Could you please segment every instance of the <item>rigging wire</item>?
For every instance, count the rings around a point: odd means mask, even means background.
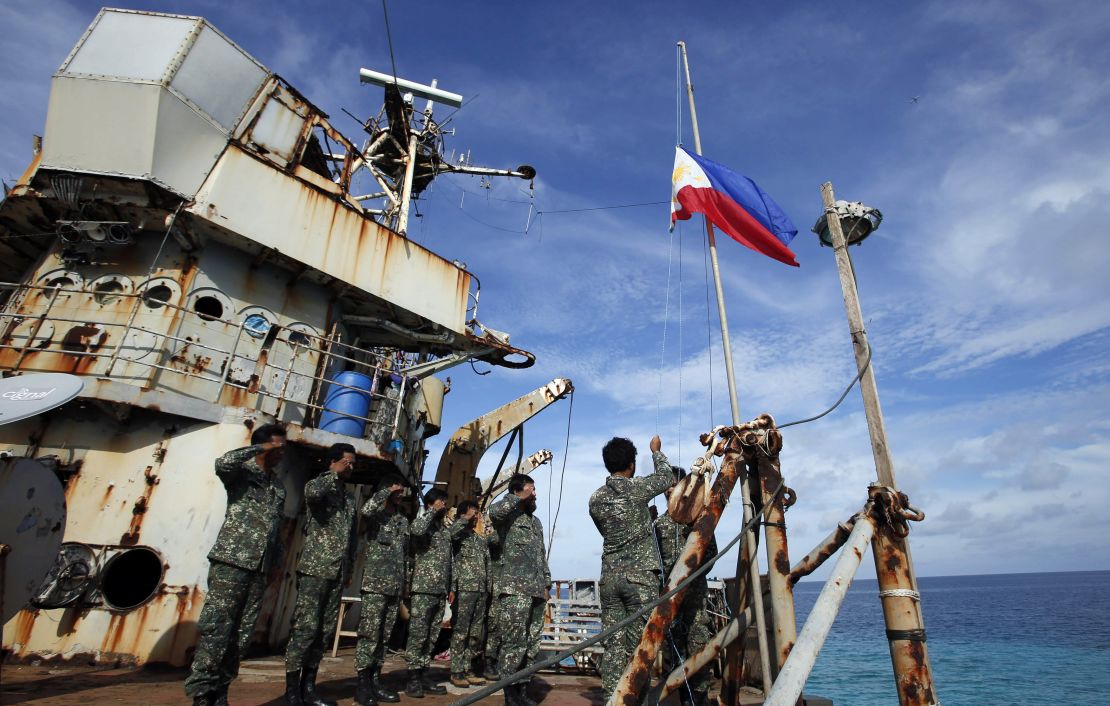
[[[384,18],[384,22],[389,50],[393,76],[396,84],[398,79],[391,33],[386,0],[382,0],[382,6]]]
[[[867,356],[862,366],[860,366],[858,373],[849,384],[834,404],[823,412],[815,416],[778,425],[779,429],[814,421],[823,417],[835,410],[843,401],[851,390],[861,378],[870,365],[872,350],[868,345]]]
[[[705,274],[706,319],[707,327],[707,351],[709,383],[709,428],[713,428],[715,422],[714,403],[713,367],[712,324],[712,311],[710,301],[710,275],[708,259],[708,234],[705,229],[701,229],[703,242],[703,262]]]
[[[547,558],[549,562],[554,542],[556,525],[560,514],[563,496],[566,466],[569,453],[569,445],[571,433],[571,425],[573,410],[574,392],[572,389],[569,395],[569,404],[566,437],[562,467],[560,472],[559,489],[559,493],[554,518],[551,523],[547,553]]]
[[[671,294],[672,265],[675,235],[671,229],[668,252],[667,283],[666,287],[664,321],[663,326],[656,400],[656,434],[659,433],[661,421],[661,409],[663,397],[663,379],[664,375],[667,331],[669,319],[669,310]]]

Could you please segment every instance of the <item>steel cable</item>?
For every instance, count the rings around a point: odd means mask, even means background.
[[[779,429],[810,422],[822,418],[837,408],[843,401],[851,390],[860,380],[870,364],[872,350],[868,346],[867,356],[854,379],[848,385],[838,399],[832,406],[816,416],[783,424],[777,425]]]

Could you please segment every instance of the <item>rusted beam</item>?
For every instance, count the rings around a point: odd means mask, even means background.
[[[847,540],[855,523],[854,517],[845,522],[838,524],[837,528],[819,543],[790,570],[790,584],[795,584],[802,578],[810,574],[818,568],[835,553]]]
[[[849,539],[807,618],[795,647],[784,665],[765,701],[763,706],[792,706],[798,702],[818,654],[826,638],[854,576],[862,560],[863,553],[875,530],[875,521],[862,512],[860,518],[856,523]]]
[[[879,510],[879,525],[872,540],[872,546],[887,635],[900,706],[930,706],[938,702],[928,655],[923,618],[920,607],[920,597],[913,572],[906,537],[908,533],[907,519],[920,520],[924,518],[923,514],[909,506],[907,496],[875,482],[870,488],[870,495]]]
[[[768,581],[773,621],[774,659],[770,662],[775,675],[779,672],[793,647],[796,637],[796,619],[790,574],[791,570],[786,532],[784,494],[776,492],[783,482],[778,454],[782,445],[781,433],[776,429],[767,430],[765,443],[761,445],[755,455],[755,465],[757,469],[765,515],[765,541],[768,563]]]
[[[752,609],[749,607],[742,613],[728,622],[724,627],[699,650],[690,656],[679,666],[670,672],[661,684],[657,694],[652,694],[648,703],[654,704],[685,684],[688,679],[719,658],[725,649],[747,630],[752,618]]]
[[[723,464],[712,488],[708,505],[693,525],[685,546],[668,579],[667,590],[673,589],[700,566],[714,535],[714,531],[739,476],[754,447],[763,441],[767,430],[773,427],[774,421],[769,415],[762,415],[755,420],[740,426],[723,428],[718,431],[725,443]],[[609,706],[637,706],[650,678],[654,660],[686,592],[680,591],[654,609],[631,660],[608,702]],[[713,443],[713,439],[703,436],[702,441],[707,446]]]

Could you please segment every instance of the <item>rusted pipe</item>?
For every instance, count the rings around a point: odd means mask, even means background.
[[[920,607],[920,596],[912,569],[906,537],[908,529],[905,525],[905,496],[876,482],[870,488],[870,494],[881,511],[879,526],[872,540],[872,546],[887,635],[900,706],[929,706],[938,702],[928,655],[923,618]]]
[[[684,685],[689,678],[705,668],[722,654],[725,648],[746,631],[751,622],[752,610],[749,606],[743,613],[731,620],[698,651],[687,657],[683,664],[672,670],[662,683],[657,697],[653,694],[650,702],[655,703]]]
[[[795,646],[779,673],[772,688],[765,701],[763,706],[794,706],[801,696],[806,682],[855,574],[858,569],[867,546],[875,532],[875,522],[869,515],[861,513],[834,567],[831,575],[818,597],[799,635]]]
[[[810,574],[818,568],[838,550],[847,540],[855,524],[855,516],[845,522],[838,524],[837,528],[817,544],[815,548],[799,561],[790,571],[790,584],[795,584],[802,578]]]
[[[778,453],[782,444],[781,434],[774,428],[766,432],[766,441],[755,454],[764,509],[765,542],[768,564],[768,579],[773,621],[774,659],[770,661],[776,674],[786,660],[796,640],[796,622],[792,584],[789,579],[791,569],[785,523],[785,507],[782,493],[775,492],[783,483]]]

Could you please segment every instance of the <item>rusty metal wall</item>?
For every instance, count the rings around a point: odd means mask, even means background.
[[[23,610],[4,627],[4,644],[17,657],[89,657],[102,661],[187,663],[196,635],[195,625],[207,586],[208,553],[222,524],[227,497],[214,472],[213,460],[225,451],[249,444],[249,425],[197,423],[158,413],[136,411],[127,422],[119,422],[92,402],[68,406],[43,417],[0,427],[0,446],[19,456],[54,457],[66,482],[68,520],[64,541],[85,543],[107,553],[146,546],[162,557],[164,574],[151,600],[131,610],[113,610],[104,603],[55,609]],[[293,447],[279,469],[288,493],[282,534],[286,547],[282,564],[271,573],[267,613],[259,622],[259,638],[273,645],[286,637],[293,598],[293,576],[301,542],[303,487],[310,469],[309,458]],[[29,448],[28,439],[39,440]]]

